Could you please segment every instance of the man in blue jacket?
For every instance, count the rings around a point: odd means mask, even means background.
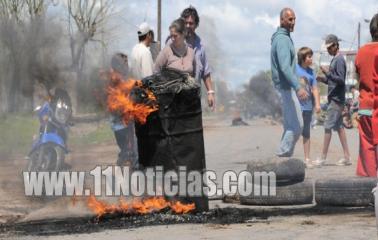
[[[296,143],[301,134],[303,126],[303,122],[301,110],[298,98],[304,100],[308,98],[308,94],[300,85],[295,72],[296,62],[295,57],[296,55],[293,43],[289,33],[294,31],[295,22],[296,18],[293,10],[289,8],[285,8],[281,10],[280,17],[280,26],[273,35],[271,41],[271,62],[272,80],[281,97],[283,117],[283,122],[284,132],[282,136],[279,148],[276,154],[280,157],[288,157],[292,156]]]

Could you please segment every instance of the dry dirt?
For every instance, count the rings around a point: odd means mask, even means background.
[[[106,230],[101,232],[88,234],[80,234],[80,239],[118,239],[122,238],[133,239],[148,239],[159,236],[165,239],[220,239],[318,239],[373,239],[377,236],[377,232],[373,208],[370,211],[342,213],[323,215],[308,215],[302,214],[290,216],[274,216],[262,221],[253,221],[243,224],[222,225],[206,224],[192,224],[157,226],[123,230]],[[204,133],[205,141],[207,168],[215,171],[219,174],[227,170],[239,171],[244,170],[247,162],[254,158],[264,158],[273,156],[282,133],[281,126],[272,124],[266,120],[258,120],[250,122],[250,126],[240,127],[230,127],[230,121],[210,119],[205,119],[204,123],[205,129]],[[0,221],[4,223],[37,220],[50,218],[54,219],[78,216],[90,216],[91,213],[80,200],[74,205],[71,198],[55,198],[42,201],[38,199],[26,198],[24,194],[22,172],[27,162],[20,156],[13,159],[1,159],[0,174]],[[306,176],[315,179],[330,177],[346,177],[355,175],[358,147],[358,134],[356,129],[347,130],[348,141],[353,159],[353,166],[341,167],[333,165],[342,155],[341,147],[336,133],[333,137],[330,149],[328,164],[324,167],[306,170]],[[106,143],[78,148],[71,146],[71,152],[66,160],[72,165],[74,170],[91,170],[97,165],[107,165],[115,163],[117,151],[114,141]],[[320,153],[323,135],[323,130],[320,126],[312,131],[312,158],[316,158]],[[301,142],[298,142],[294,157],[303,158],[303,150]],[[51,236],[46,239],[72,239],[78,237],[78,234],[62,236]],[[9,238],[24,239],[45,239],[40,236],[23,236],[9,236]],[[216,201],[211,203],[211,207],[225,207],[230,205]]]

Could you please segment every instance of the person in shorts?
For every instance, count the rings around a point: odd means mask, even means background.
[[[314,163],[314,165],[319,166],[323,165],[327,160],[327,155],[332,135],[332,130],[337,131],[345,155],[335,164],[341,166],[351,165],[350,156],[345,130],[343,126],[342,114],[345,104],[345,95],[346,87],[345,83],[346,75],[346,63],[343,55],[339,51],[339,38],[333,34],[329,34],[326,38],[325,43],[328,53],[333,57],[329,68],[320,65],[321,70],[325,76],[318,76],[317,79],[328,85],[328,105],[326,118],[324,124],[325,133],[322,154]]]

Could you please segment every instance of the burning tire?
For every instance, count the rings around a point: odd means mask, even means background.
[[[176,70],[168,69],[163,69],[160,74],[155,74],[142,80],[144,87],[152,91],[156,98],[158,105],[158,110],[149,115],[145,124],[136,123],[136,132],[138,143],[139,163],[144,167],[149,167],[162,166],[165,171],[171,170],[178,171],[179,167],[186,167],[186,171],[198,171],[202,172],[206,169],[202,119],[202,112],[200,94],[200,85],[186,74]],[[197,212],[208,211],[208,201],[207,197],[188,197],[188,201],[195,202]]]
[[[313,181],[310,179],[306,179],[305,181],[291,185],[285,186],[276,186],[276,196],[256,196],[252,193],[251,195],[246,197],[240,195],[240,203],[246,205],[295,205],[308,204],[312,204],[313,200]]]
[[[333,179],[317,180],[315,184],[315,199],[316,203],[320,205],[341,206],[367,206],[373,202],[374,198],[371,190],[377,186],[377,178],[359,177],[354,177],[352,178],[345,178]]]
[[[256,160],[251,161],[247,166],[247,170],[253,174],[255,172],[274,172],[276,175],[276,186],[283,186],[301,182],[305,179],[305,166],[302,160],[297,159],[293,159],[271,158],[270,159]]]

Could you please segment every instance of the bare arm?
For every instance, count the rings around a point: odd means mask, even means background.
[[[214,91],[212,87],[212,83],[211,76],[209,73],[205,78],[204,83],[207,90],[207,94],[208,104],[210,108],[214,111],[215,107],[215,96]]]
[[[314,96],[315,104],[315,109],[316,113],[319,113],[320,111],[320,97],[319,90],[317,86],[313,86],[312,88],[312,92]]]

